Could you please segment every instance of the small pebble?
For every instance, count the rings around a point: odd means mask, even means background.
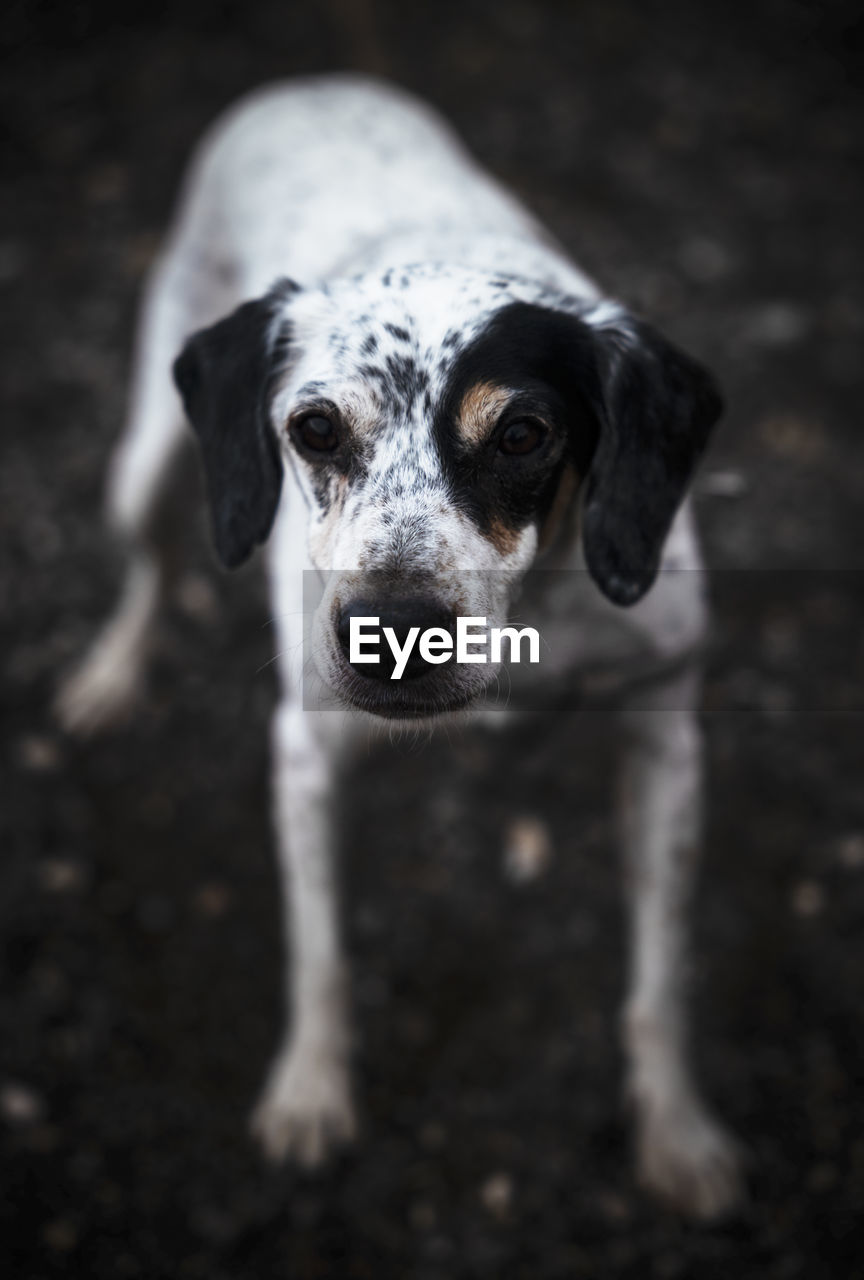
[[[688,240],[681,246],[678,256],[681,267],[690,278],[700,283],[708,283],[718,280],[729,273],[733,268],[734,264],[732,255],[724,245],[710,237],[696,236]]]
[[[812,317],[803,307],[787,302],[777,301],[754,307],[744,319],[743,331],[750,342],[756,345],[772,348],[788,347],[799,342],[807,335],[812,323]]]
[[[60,1148],[62,1140],[61,1132],[56,1126],[40,1123],[36,1123],[21,1128],[21,1139],[26,1145],[29,1150],[41,1155],[51,1154]]]
[[[611,1191],[602,1193],[598,1197],[598,1206],[603,1216],[609,1221],[615,1223],[622,1223],[628,1220],[632,1215],[631,1209],[627,1201],[620,1194]]]
[[[220,919],[227,913],[230,907],[232,898],[231,892],[228,886],[221,882],[213,881],[200,886],[193,896],[193,907],[199,915],[209,919]]]
[[[83,183],[86,199],[95,204],[113,203],[121,199],[125,193],[128,185],[127,172],[122,166],[115,164],[105,164],[93,168],[85,174]]]
[[[38,865],[38,877],[40,886],[45,892],[58,894],[74,892],[82,888],[85,881],[85,871],[81,864],[71,859],[56,857],[41,860]]]
[[[410,1220],[415,1229],[422,1231],[432,1230],[437,1225],[437,1213],[433,1203],[421,1199],[412,1205],[410,1211]]]
[[[504,856],[504,869],[506,877],[514,883],[524,884],[536,879],[546,871],[551,858],[551,849],[548,830],[543,822],[534,818],[519,818],[511,824],[507,834]]]
[[[446,1132],[441,1125],[434,1122],[429,1122],[422,1127],[419,1136],[421,1145],[428,1150],[440,1150],[446,1143],[447,1137]]]
[[[30,255],[29,249],[25,243],[8,240],[0,241],[0,283],[9,282],[19,277],[26,269]]]
[[[764,418],[757,424],[757,433],[771,451],[782,458],[803,465],[816,462],[824,456],[826,448],[826,433],[823,424],[788,413],[779,413]]]
[[[480,1199],[487,1211],[494,1217],[500,1220],[506,1219],[512,1206],[513,1194],[513,1186],[511,1177],[507,1173],[499,1172],[489,1177],[483,1184],[480,1191]]]
[[[698,483],[699,490],[708,496],[732,499],[740,497],[746,493],[748,488],[748,482],[741,472],[730,470],[715,470],[707,472]]]
[[[12,1125],[27,1125],[39,1121],[44,1115],[44,1103],[39,1094],[27,1085],[13,1082],[0,1088],[0,1114]]]
[[[46,1225],[43,1230],[43,1238],[48,1247],[56,1252],[65,1253],[71,1252],[76,1246],[78,1242],[78,1232],[74,1223],[66,1218],[58,1218]]]
[[[864,834],[854,833],[846,836],[841,840],[838,849],[838,859],[843,867],[852,870],[864,867]]]
[[[811,918],[817,916],[823,911],[825,903],[825,896],[822,887],[814,881],[801,881],[794,889],[792,897],[792,908],[795,914],[805,918]]]
[[[53,738],[42,735],[27,735],[19,740],[17,754],[22,767],[29,771],[45,773],[55,771],[60,763],[60,754],[57,742]]]
[[[838,1180],[838,1173],[834,1165],[826,1162],[822,1162],[814,1166],[809,1173],[807,1180],[810,1190],[814,1192],[826,1192],[835,1186]]]

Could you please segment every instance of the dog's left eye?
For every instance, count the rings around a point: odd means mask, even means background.
[[[295,427],[295,433],[303,445],[308,449],[315,452],[324,453],[332,452],[338,447],[339,439],[337,429],[330,419],[322,415],[312,414],[301,420]]]
[[[530,420],[518,420],[509,424],[498,439],[498,451],[509,456],[522,456],[533,452],[540,447],[545,437],[545,430],[540,424]]]

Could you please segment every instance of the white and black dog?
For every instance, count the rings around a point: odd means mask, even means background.
[[[594,287],[519,203],[478,167],[436,113],[399,90],[358,76],[327,76],[264,88],[217,123],[191,166],[175,226],[150,279],[141,320],[130,419],[110,470],[109,513],[131,545],[130,573],[117,611],[59,697],[60,712],[69,730],[94,731],[128,709],[140,681],[165,572],[152,515],[185,434],[183,407],[200,441],[217,551],[227,567],[239,565],[265,540],[280,658],[281,695],[273,733],[276,828],[285,888],[292,1023],[252,1121],[268,1154],[313,1163],[353,1132],[345,971],[335,908],[331,800],[351,745],[373,720],[432,723],[481,699],[496,668],[412,658],[401,680],[390,668],[352,665],[347,637],[352,617],[374,615],[403,639],[414,626],[452,632],[455,617],[472,614],[502,625],[528,570],[537,563],[569,573],[535,578],[530,618],[558,657],[557,675],[613,662],[624,675],[622,818],[633,933],[631,978],[624,1020],[641,1181],[682,1209],[706,1218],[726,1211],[741,1190],[736,1147],[706,1110],[688,1067],[682,997],[684,912],[700,837],[701,739],[696,714],[705,607],[686,490],[722,405],[711,379],[699,365]],[[302,663],[304,569],[316,570],[324,585],[315,623],[315,677],[334,690],[342,710],[309,709]],[[627,692],[626,671],[643,673]]]

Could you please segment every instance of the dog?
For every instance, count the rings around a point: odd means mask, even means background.
[[[291,1022],[253,1117],[252,1126],[268,1155],[313,1164],[354,1134],[346,980],[335,902],[331,801],[352,746],[372,723],[432,726],[483,704],[499,666],[408,658],[400,680],[392,665],[353,662],[348,633],[370,617],[401,643],[421,631],[446,639],[462,616],[501,626],[530,580],[530,613],[568,678],[601,665],[622,675],[622,828],[632,927],[630,978],[623,1019],[639,1178],[646,1187],[692,1216],[714,1218],[734,1206],[742,1187],[738,1146],[703,1103],[688,1061],[682,988],[686,902],[700,840],[702,745],[697,716],[706,606],[687,488],[723,406],[708,371],[620,304],[605,297],[513,196],[482,170],[435,111],[395,87],[359,76],[332,75],[274,85],[251,94],[218,121],[193,158],[172,232],[150,275],[140,321],[128,428],[112,459],[108,488],[109,521],[130,547],[128,576],[116,611],[58,697],[60,715],[70,732],[93,732],[129,710],[141,682],[166,570],[153,516],[191,423],[199,443],[216,552],[230,569],[264,543],[277,632],[281,693],[272,728],[275,823],[285,896]],[[321,589],[304,649],[304,580],[311,574]],[[330,689],[340,710],[316,701],[315,689]]]

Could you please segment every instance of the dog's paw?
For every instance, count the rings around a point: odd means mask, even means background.
[[[641,1118],[637,1144],[637,1173],[641,1185],[679,1211],[702,1221],[710,1221],[724,1217],[740,1206],[744,1197],[743,1152],[738,1143],[708,1113],[699,1101],[690,1100],[682,1104],[649,1110]]]
[[[130,664],[118,662],[97,648],[90,653],[78,669],[73,671],[61,685],[54,702],[55,715],[66,732],[81,737],[88,737],[123,723],[129,717],[141,690],[137,672]]]
[[[350,1092],[348,1068],[342,1063],[325,1060],[320,1056],[296,1048],[278,1060],[251,1118],[251,1131],[270,1160],[277,1162],[290,1158],[308,1169],[319,1166],[333,1149],[352,1140],[356,1133],[356,1120]]]

